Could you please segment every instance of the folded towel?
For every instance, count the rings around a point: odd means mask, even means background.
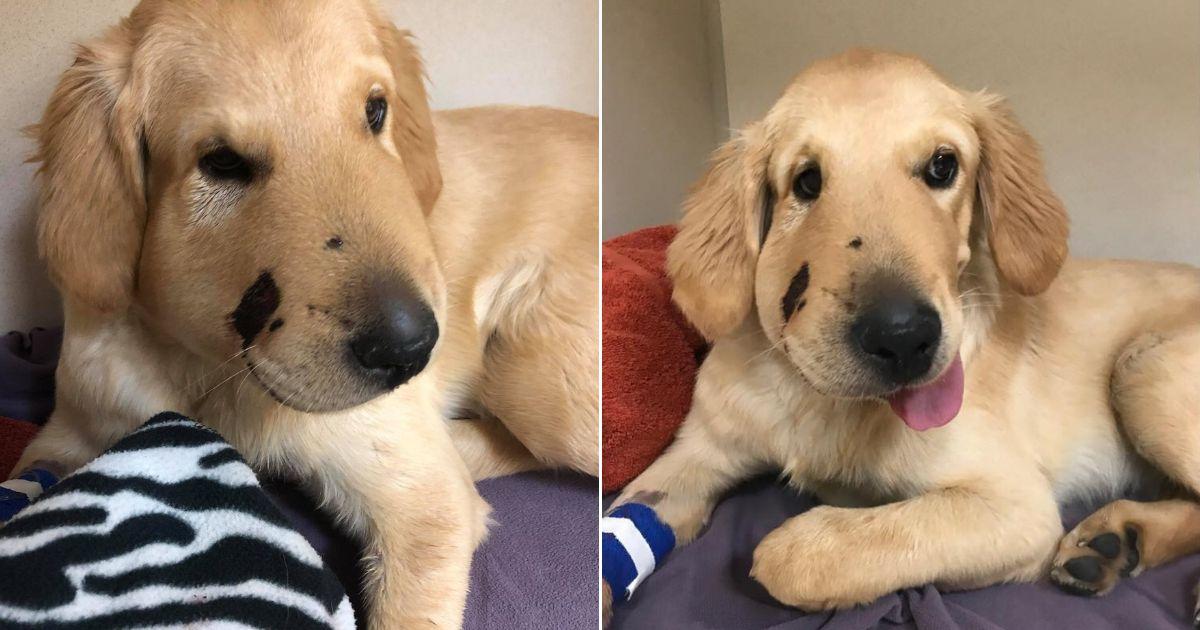
[[[163,412],[129,435],[96,459],[57,483],[0,529],[0,626],[7,628],[101,628],[215,626],[269,628],[354,628],[354,615],[344,590],[313,548],[289,524],[260,487],[258,481],[237,452],[215,432],[178,414]]]
[[[676,233],[675,226],[660,226],[641,230],[606,241],[603,247],[603,438],[603,489],[605,493],[618,490],[644,470],[669,445],[690,407],[696,371],[706,348],[703,338],[692,328],[671,300],[671,284],[665,273],[666,249]]]

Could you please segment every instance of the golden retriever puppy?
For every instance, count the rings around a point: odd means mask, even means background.
[[[456,627],[460,624],[472,552],[485,534],[488,510],[471,481],[478,476],[542,465],[597,471],[597,121],[592,117],[548,109],[499,107],[430,113],[418,58],[409,39],[366,0],[297,0],[281,5],[265,0],[147,0],[105,35],[80,47],[35,130],[41,167],[40,248],[64,297],[66,334],[58,374],[56,410],[17,468],[44,459],[73,470],[160,410],[180,410],[218,429],[258,470],[300,479],[348,530],[365,540],[371,627]],[[445,421],[461,414],[484,415],[479,423]]]
[[[752,575],[779,601],[809,610],[851,607],[904,587],[932,583],[955,590],[1050,575],[1071,590],[1102,595],[1117,579],[1195,548],[1200,511],[1193,502],[1114,503],[1063,537],[1058,505],[1078,496],[1116,494],[1153,467],[1194,494],[1200,484],[1200,271],[1181,265],[1067,258],[1068,215],[1046,181],[1036,145],[997,96],[955,89],[919,59],[857,50],[809,66],[764,117],[717,151],[710,168],[692,191],[668,259],[676,303],[714,345],[698,376],[693,406],[673,445],[617,499],[649,504],[683,544],[697,536],[722,492],[751,475],[780,468],[795,488],[813,491],[830,503],[790,519],[762,540],[754,553]],[[1191,519],[1188,537],[1177,536],[1177,527]]]

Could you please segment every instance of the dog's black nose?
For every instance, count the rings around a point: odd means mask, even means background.
[[[388,388],[394,388],[406,382],[425,368],[438,338],[439,330],[435,316],[423,299],[406,282],[395,281],[376,286],[372,296],[378,310],[377,319],[350,341],[350,349],[360,365],[368,372],[381,377]]]
[[[941,334],[941,322],[937,313],[929,304],[906,297],[890,297],[874,304],[864,311],[851,325],[851,337],[869,364],[884,378],[896,385],[904,385],[927,375],[937,351]]]

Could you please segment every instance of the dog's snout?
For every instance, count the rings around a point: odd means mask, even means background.
[[[368,372],[381,378],[388,389],[394,388],[406,382],[425,368],[439,335],[438,324],[432,311],[426,303],[407,283],[393,282],[379,288],[373,296],[378,312],[373,324],[351,339],[350,349],[360,366]]]
[[[940,318],[935,310],[925,302],[906,297],[889,297],[868,307],[852,324],[851,336],[858,349],[877,373],[892,384],[903,385],[919,379],[928,373],[937,351],[942,331]]]

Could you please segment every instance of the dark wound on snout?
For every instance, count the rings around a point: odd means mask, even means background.
[[[788,321],[794,314],[798,310],[804,307],[806,302],[803,295],[808,287],[809,281],[809,265],[805,261],[790,282],[788,289],[782,299],[781,304],[784,321]]]
[[[261,332],[280,305],[280,291],[270,271],[263,271],[254,282],[245,290],[237,307],[230,315],[230,323],[242,340],[243,350],[249,347],[256,336]]]

